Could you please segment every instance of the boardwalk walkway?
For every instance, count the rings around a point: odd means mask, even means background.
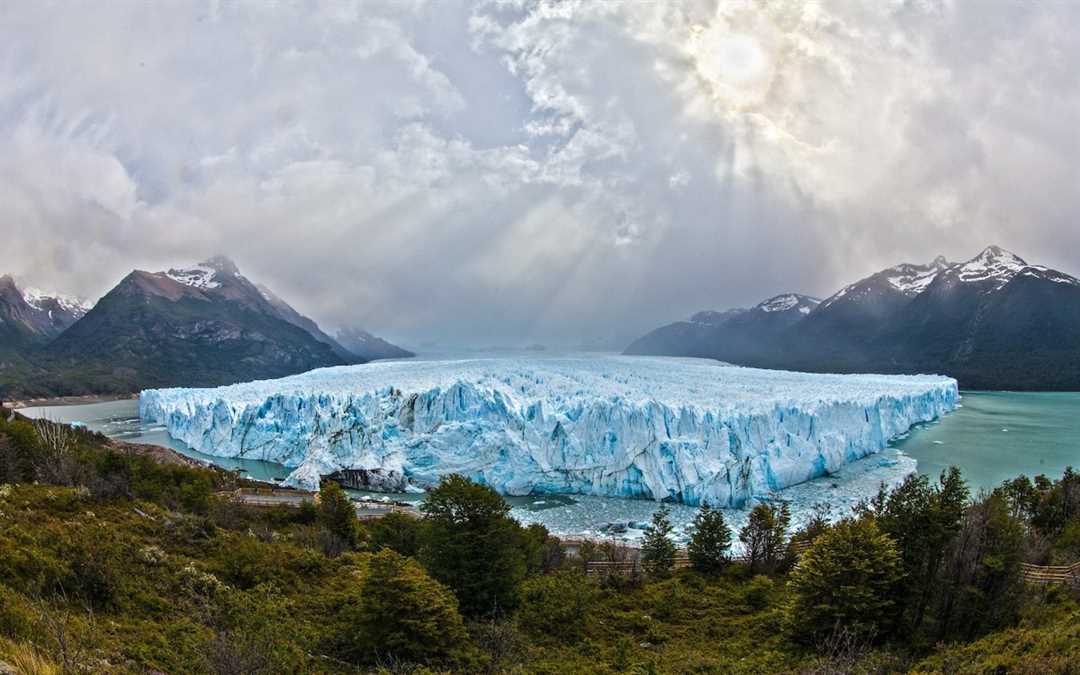
[[[250,506],[271,508],[281,506],[291,508],[298,508],[305,502],[317,503],[317,493],[308,491],[267,487],[247,487],[219,493],[221,497]],[[368,501],[353,501],[358,518],[364,520],[379,518],[393,512],[398,512],[416,516],[416,509],[391,503]]]
[[[1021,562],[1021,575],[1027,582],[1035,584],[1063,584],[1072,585],[1080,588],[1080,562],[1065,566],[1039,566]]]
[[[1021,563],[1020,574],[1024,581],[1034,584],[1064,584],[1080,587],[1080,562],[1065,566],[1043,566]],[[595,561],[586,563],[586,573],[590,576],[635,576],[643,573],[639,549],[626,547],[627,559],[619,561]],[[811,547],[812,542],[802,541],[791,544],[789,551],[797,559]],[[679,549],[676,554],[674,569],[684,569],[691,565],[685,549]],[[731,561],[736,564],[749,564],[749,559],[744,556],[734,556]],[[577,540],[570,540],[574,546],[580,546],[581,542]]]

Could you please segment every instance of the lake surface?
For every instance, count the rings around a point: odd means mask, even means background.
[[[894,447],[917,460],[919,472],[935,477],[950,465],[959,466],[972,489],[990,489],[1020,474],[1060,477],[1066,465],[1080,468],[1080,393],[1060,393],[964,392],[960,408],[937,422],[921,426],[904,439],[894,442]]]
[[[1011,393],[965,392],[960,409],[938,421],[918,427],[892,444],[893,448],[848,465],[835,475],[790,488],[780,494],[794,503],[793,523],[797,525],[810,515],[814,504],[830,504],[837,515],[848,511],[857,500],[872,495],[880,482],[894,483],[910,470],[911,458],[916,461],[918,471],[935,477],[949,465],[959,466],[973,491],[991,488],[1019,474],[1059,476],[1067,465],[1080,467],[1080,393]],[[79,422],[91,429],[125,441],[166,446],[191,457],[245,473],[249,478],[270,482],[286,478],[290,469],[271,462],[216,457],[197,452],[169,437],[162,426],[143,424],[138,416],[138,401],[125,400],[81,405],[28,408],[20,411],[31,417],[44,417],[59,422]],[[509,498],[514,516],[525,523],[540,522],[559,534],[599,535],[608,522],[644,524],[657,506],[651,501],[585,496],[539,495]],[[673,504],[671,517],[678,537],[689,523],[697,509]],[[737,529],[745,519],[745,511],[734,510],[728,520]],[[641,529],[631,528],[619,538],[635,539],[641,535]],[[417,500],[423,498],[416,495],[394,495],[397,499]]]

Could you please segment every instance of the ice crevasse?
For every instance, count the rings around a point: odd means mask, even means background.
[[[700,359],[596,356],[389,362],[321,369],[286,378],[205,389],[155,389],[140,394],[140,414],[145,422],[163,424],[171,436],[205,454],[275,461],[293,469],[286,482],[316,488],[321,476],[337,474],[370,488],[391,491],[424,489],[451,472],[467,475],[506,494],[559,493],[670,499],[691,505],[742,506],[750,499],[833,472],[847,463],[883,449],[891,438],[955,409],[959,396],[956,380],[940,376],[808,374],[737,367]]]

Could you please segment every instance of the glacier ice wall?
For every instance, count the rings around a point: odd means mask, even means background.
[[[448,473],[462,473],[508,494],[561,493],[670,499],[693,505],[705,500],[716,506],[742,506],[748,499],[830,473],[847,463],[885,448],[889,439],[955,408],[959,397],[955,380],[940,376],[822,375],[735,367],[699,359],[595,356],[382,363],[322,369],[286,378],[207,389],[160,389],[141,392],[139,413],[145,421],[164,424],[171,436],[206,454],[275,461],[293,469],[288,482],[314,488],[321,477],[346,469],[357,470],[373,488],[394,491],[429,487]]]

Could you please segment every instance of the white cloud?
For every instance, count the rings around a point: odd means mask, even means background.
[[[14,4],[0,11],[0,190],[1,270],[87,296],[103,292],[131,267],[166,267],[221,250],[325,324],[354,323],[409,340],[523,340],[634,332],[697,309],[742,304],[788,289],[820,294],[895,260],[971,254],[991,240],[1046,263],[1078,271],[1064,253],[1080,244],[1075,167],[1080,98],[1072,67],[1080,53],[1073,5],[840,2],[684,2],[493,1],[464,4],[384,1],[319,4],[209,3]]]

